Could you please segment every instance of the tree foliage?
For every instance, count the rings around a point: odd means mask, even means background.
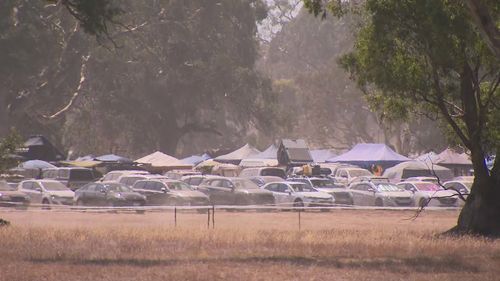
[[[401,108],[411,108],[412,112],[439,116],[450,128],[463,145],[470,151],[475,173],[475,182],[468,200],[459,218],[456,231],[500,235],[500,163],[496,162],[491,172],[486,167],[484,159],[487,153],[500,150],[499,128],[500,72],[499,58],[486,44],[471,18],[466,5],[461,1],[407,0],[367,0],[355,7],[360,12],[363,20],[357,36],[354,51],[343,57],[341,63],[357,82],[363,92],[396,117],[403,117],[407,112]],[[498,24],[500,17],[500,3],[485,1],[493,18]],[[355,3],[331,1],[335,11],[351,11]],[[320,1],[308,1],[314,11],[325,11],[323,6],[319,8],[312,4]]]
[[[9,169],[17,165],[18,160],[14,157],[17,148],[22,144],[22,140],[20,136],[16,130],[12,129],[9,134],[2,139],[0,139],[0,173],[4,172]]]

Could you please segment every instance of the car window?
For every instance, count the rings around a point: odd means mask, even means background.
[[[290,184],[290,187],[296,192],[315,192],[317,191],[313,188],[305,184],[302,184],[296,183],[294,184]]]
[[[275,168],[265,168],[261,170],[260,173],[261,176],[274,176],[282,178],[285,178],[286,176],[286,174],[284,170],[283,169]]]
[[[274,183],[272,184],[267,185],[265,189],[270,190],[268,191],[278,192],[278,184]]]
[[[203,180],[204,179],[200,177],[198,178],[191,178],[189,184],[197,186],[200,185]]]
[[[91,170],[77,169],[71,169],[69,173],[69,178],[74,181],[92,181],[94,177],[94,176]]]
[[[372,176],[372,175],[368,170],[360,169],[352,169],[354,170],[350,170],[349,173],[351,177],[355,177],[368,176]]]
[[[221,180],[212,180],[214,181],[210,182],[210,186],[217,187],[222,187],[222,183]]]
[[[287,192],[291,191],[288,186],[289,185],[283,184],[279,184],[278,187],[278,192],[285,193],[289,193]]]
[[[35,189],[33,187],[33,182],[25,182],[22,184],[22,188],[27,190],[31,190]]]
[[[69,177],[69,171],[66,169],[59,169],[57,173],[57,178],[64,179],[68,179]]]
[[[233,185],[234,183],[234,188],[239,189],[260,189],[258,185],[251,181],[247,179],[234,179],[232,182]]]
[[[79,189],[82,191],[94,191],[95,189],[96,184],[91,184],[84,186],[81,188]]]
[[[179,181],[175,181],[177,182],[170,182],[166,183],[166,184],[170,190],[188,191],[191,190],[191,187],[187,184],[183,182]]]
[[[339,174],[340,177],[344,178],[348,178],[348,174],[345,170],[341,170]]]
[[[132,190],[128,187],[120,184],[114,183],[109,183],[111,184],[106,184],[103,186],[106,190],[114,192],[131,192]]]
[[[316,187],[317,188],[340,188],[343,186],[339,185],[336,185],[332,180],[326,179],[311,179],[312,186]]]
[[[146,182],[144,181],[139,181],[135,183],[133,187],[136,189],[144,189],[146,185]]]
[[[404,188],[401,187],[393,184],[386,183],[382,183],[377,185],[377,189],[382,192],[400,191],[404,191]]]

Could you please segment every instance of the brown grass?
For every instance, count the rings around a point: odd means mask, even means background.
[[[407,220],[413,212],[340,210],[326,213],[301,213],[302,231],[298,231],[298,214],[290,212],[266,213],[232,213],[216,212],[216,230],[206,230],[206,215],[189,213],[178,214],[178,228],[173,227],[173,213],[122,214],[76,213],[32,211],[24,212],[0,212],[0,217],[11,221],[12,226],[0,229],[0,280],[369,280],[497,280],[500,273],[500,242],[471,237],[445,238],[435,235],[453,226],[458,213],[451,211],[427,211],[415,221]]]

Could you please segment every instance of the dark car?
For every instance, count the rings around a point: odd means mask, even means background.
[[[209,200],[208,196],[201,192],[192,189],[192,187],[185,183],[177,180],[165,179],[150,179],[146,180],[140,180],[135,183],[133,187],[133,190],[140,193],[146,197],[148,205],[152,205],[159,206],[157,205],[183,206],[204,206],[209,205]]]
[[[30,202],[29,197],[23,193],[17,190],[17,187],[11,187],[8,183],[4,181],[0,181],[0,207],[10,207],[27,208]]]
[[[93,171],[87,168],[69,167],[61,167],[57,168],[51,168],[43,170],[42,175],[42,179],[52,179],[60,182],[66,186],[73,191],[81,187],[90,182],[93,182],[96,178]]]
[[[205,180],[203,182],[197,189],[208,195],[212,204],[221,205],[270,205],[274,204],[274,198],[273,193],[267,190],[259,189],[261,188],[249,179],[241,178],[212,177]]]
[[[146,197],[132,190],[132,189],[118,183],[110,183],[101,182],[97,183],[90,183],[75,191],[74,201],[77,206],[108,206],[112,207],[117,206],[142,206],[146,205]]]

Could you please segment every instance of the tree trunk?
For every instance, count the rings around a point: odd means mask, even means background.
[[[466,63],[463,72],[461,75],[461,95],[464,111],[464,120],[469,138],[469,148],[471,152],[471,160],[473,165],[475,178],[471,191],[461,212],[458,219],[457,226],[451,230],[452,233],[469,234],[500,237],[500,178],[498,174],[498,157],[495,163],[494,168],[492,172],[489,171],[485,162],[485,155],[482,145],[482,131],[484,124],[481,122],[479,104],[476,95],[480,97],[480,93],[476,93],[472,84],[472,72]]]

